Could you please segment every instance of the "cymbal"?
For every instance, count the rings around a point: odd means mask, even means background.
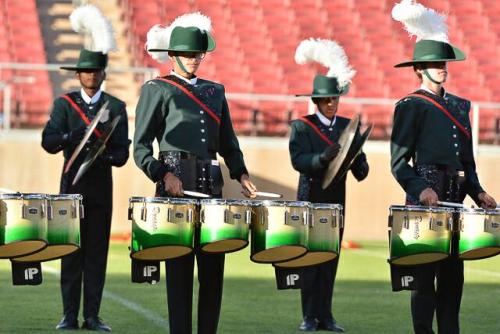
[[[359,123],[360,116],[358,115],[353,119],[349,123],[343,131],[338,141],[338,143],[341,147],[337,157],[330,162],[325,173],[322,183],[322,189],[326,189],[331,183],[337,174],[347,154],[355,136]]]

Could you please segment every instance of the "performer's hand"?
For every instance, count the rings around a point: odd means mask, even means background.
[[[497,204],[494,198],[485,192],[481,192],[483,193],[478,194],[478,199],[480,200],[480,204],[483,209],[495,209],[497,206]]]
[[[165,189],[167,193],[173,196],[182,196],[184,195],[182,185],[182,183],[179,178],[174,175],[173,173],[169,172],[167,172],[164,177],[163,179],[165,187]]]
[[[438,197],[436,193],[433,189],[429,188],[426,188],[420,193],[419,198],[420,203],[430,206],[435,206],[437,205]]]
[[[341,146],[337,143],[333,143],[333,144],[329,146],[321,153],[320,157],[320,161],[324,164],[328,163],[329,162],[334,159],[338,154],[341,148]]]
[[[80,142],[83,138],[85,134],[86,130],[86,126],[84,125],[83,125],[63,135],[63,139],[68,142],[71,143],[76,143]]]
[[[242,188],[244,196],[248,198],[255,198],[256,196],[255,191],[256,193],[257,189],[255,185],[250,181],[249,176],[248,174],[243,174],[240,179],[240,181]]]

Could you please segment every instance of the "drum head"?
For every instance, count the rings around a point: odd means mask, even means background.
[[[248,245],[248,241],[241,239],[229,239],[227,240],[222,240],[209,243],[202,246],[202,251],[209,253],[227,253],[234,252],[240,250],[244,248]]]
[[[415,265],[426,264],[440,261],[447,258],[450,255],[446,253],[423,253],[421,254],[415,254],[402,257],[398,258],[392,259],[391,258],[389,262],[395,265]]]
[[[298,258],[302,256],[307,252],[307,248],[303,246],[297,245],[286,245],[272,248],[261,251],[251,255],[251,260],[258,263],[266,263],[283,262]]]
[[[0,246],[0,258],[12,258],[26,255],[35,253],[43,249],[47,246],[47,242],[40,240],[28,240],[24,241],[20,241],[14,242]]]
[[[141,250],[131,254],[131,257],[135,259],[140,260],[159,261],[172,259],[184,256],[192,252],[192,248],[184,246],[178,245],[165,245]]]
[[[486,247],[482,248],[476,249],[461,253],[459,257],[464,260],[474,260],[483,259],[495,256],[499,254],[500,254],[500,247]]]
[[[289,261],[279,263],[275,263],[274,266],[280,268],[295,268],[312,266],[327,262],[334,259],[338,257],[338,254],[331,252],[310,252],[296,259]]]
[[[50,245],[40,251],[30,255],[26,256],[19,257],[12,260],[19,262],[41,262],[53,260],[61,258],[74,252],[80,248],[76,245],[72,245],[68,244],[69,245]]]

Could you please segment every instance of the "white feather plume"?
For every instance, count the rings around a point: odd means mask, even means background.
[[[446,15],[440,14],[434,10],[426,7],[412,0],[403,0],[392,8],[392,15],[393,19],[402,23],[410,35],[411,36],[416,36],[417,41],[424,39],[440,41],[448,43],[448,28],[446,22]]]
[[[114,36],[114,32],[111,23],[96,6],[90,4],[86,4],[75,9],[70,16],[71,25],[74,31],[83,35],[90,34],[92,41],[91,51],[99,51],[105,53],[116,50],[116,42]]]
[[[165,63],[169,60],[167,52],[150,52],[149,49],[166,49],[169,44],[169,39],[170,31],[169,27],[164,26],[160,24],[157,24],[150,28],[147,34],[147,39],[145,44],[145,48],[148,53],[153,59],[159,63]]]
[[[331,40],[310,38],[302,41],[296,49],[295,60],[297,64],[304,64],[310,62],[317,62],[329,69],[326,75],[329,77],[336,77],[340,88],[344,87],[349,84],[356,73],[356,71],[349,65],[347,56],[343,48],[337,43]]]

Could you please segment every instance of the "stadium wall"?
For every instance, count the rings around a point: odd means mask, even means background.
[[[346,238],[356,240],[387,240],[387,216],[389,205],[404,203],[404,195],[390,173],[389,166],[389,142],[369,142],[364,146],[370,166],[370,174],[365,181],[358,183],[352,176],[348,176],[347,201]],[[40,145],[41,131],[15,131],[0,133],[0,188],[5,188],[26,193],[57,193],[62,166],[62,154],[52,155],[45,153]],[[298,176],[291,165],[288,153],[288,141],[284,138],[266,138],[240,137],[240,142],[249,171],[260,190],[283,193],[285,200],[294,200]],[[132,196],[153,196],[155,187],[135,165],[132,156],[124,168],[114,168],[114,204],[112,232],[114,236],[127,238],[130,229],[130,223],[127,219],[128,198]],[[496,177],[497,171],[496,166],[500,165],[500,146],[480,146],[476,157],[480,179],[484,188],[500,201],[500,185]],[[243,198],[238,183],[230,180],[226,169],[224,169],[226,184],[224,196],[228,198]]]

